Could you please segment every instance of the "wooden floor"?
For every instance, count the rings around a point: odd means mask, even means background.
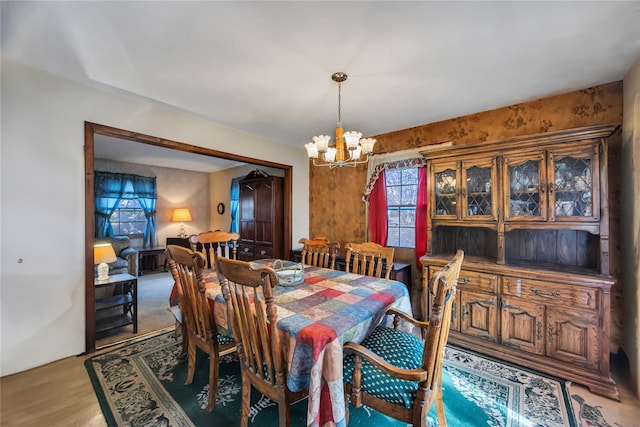
[[[1,427],[26,426],[107,426],[83,362],[88,356],[71,357],[20,373],[0,378],[0,423]],[[618,402],[596,396],[597,401],[591,401],[591,405],[599,408],[608,423],[600,425],[625,426],[634,426],[640,419],[640,406],[637,399],[630,390],[627,381],[628,375],[624,372],[617,372],[614,366],[614,376],[620,389],[622,401]],[[583,390],[579,393],[583,396],[588,392]],[[576,390],[578,386],[572,386],[571,391]]]
[[[4,427],[15,426],[106,426],[97,398],[83,363],[87,356],[71,357],[20,373],[0,378],[0,425]]]

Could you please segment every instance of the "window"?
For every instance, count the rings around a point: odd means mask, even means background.
[[[418,168],[403,168],[401,169],[387,169],[385,172],[385,179],[387,202],[387,246],[404,247],[415,248],[415,240],[416,208],[417,201],[418,181]]]
[[[143,236],[147,225],[147,219],[141,206],[137,199],[121,199],[118,205],[110,218],[110,221],[115,235],[127,235],[129,236],[136,235]]]

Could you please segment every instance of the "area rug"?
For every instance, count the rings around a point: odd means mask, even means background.
[[[202,353],[197,357],[196,376],[192,384],[185,386],[187,363],[178,361],[181,346],[171,331],[156,336],[128,344],[86,360],[85,363],[108,426],[238,426],[241,396],[241,377],[236,353],[222,356],[216,409],[210,414],[206,409],[208,394],[208,357]],[[563,381],[499,362],[458,348],[448,347],[444,364],[443,381],[445,409],[448,425],[452,427],[485,426],[578,426],[568,396],[568,385]],[[277,405],[253,389],[249,424],[268,427],[278,425]],[[407,425],[365,407],[350,409],[350,426],[362,427]],[[291,427],[304,426],[306,422],[306,399],[292,406]],[[438,426],[434,407],[427,416],[430,426]]]

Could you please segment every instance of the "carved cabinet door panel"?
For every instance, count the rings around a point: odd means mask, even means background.
[[[501,344],[532,353],[543,355],[545,351],[545,338],[544,322],[545,306],[542,304],[538,304],[519,298],[503,296],[501,307]]]
[[[599,332],[599,320],[597,312],[577,309],[548,307],[547,312],[546,350],[547,356],[597,370],[600,351]]]
[[[460,298],[461,311],[460,316],[460,331],[465,334],[485,339],[490,341],[497,342],[498,313],[497,306],[497,295],[467,291],[460,291]]]

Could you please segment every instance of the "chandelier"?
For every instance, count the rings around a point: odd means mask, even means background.
[[[373,150],[376,139],[370,138],[362,138],[362,133],[355,131],[344,132],[341,122],[341,83],[347,80],[347,75],[342,72],[336,72],[331,76],[332,80],[338,83],[338,121],[335,133],[336,135],[336,145],[329,147],[330,135],[324,135],[314,136],[311,142],[304,145],[309,159],[313,159],[314,166],[327,166],[331,169],[337,167],[341,167],[345,166],[354,167],[358,164],[366,163]],[[322,161],[317,164],[318,155],[322,153]]]

